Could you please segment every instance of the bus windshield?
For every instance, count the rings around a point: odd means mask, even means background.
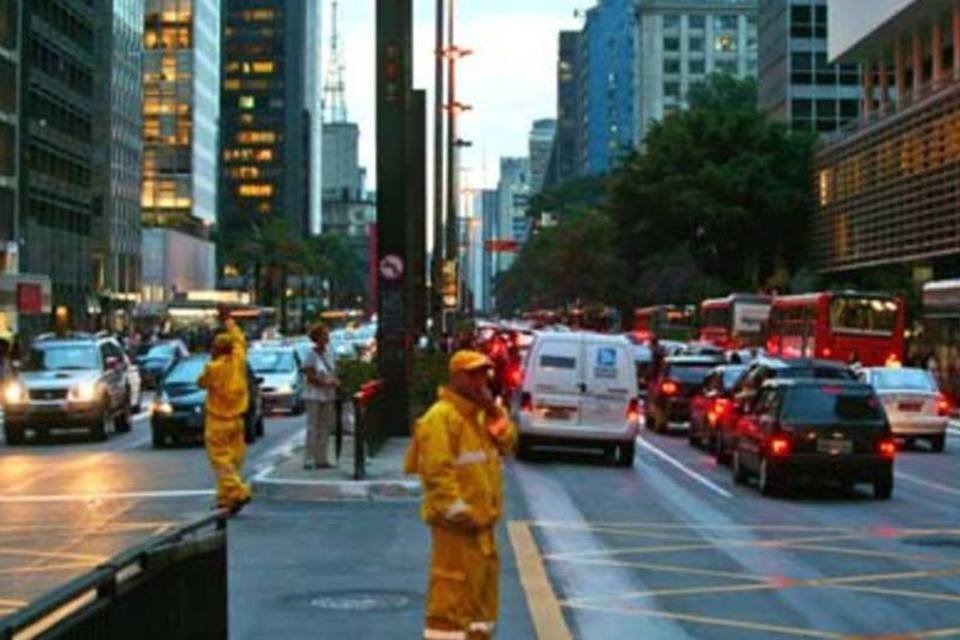
[[[843,333],[852,333],[883,336],[893,336],[896,327],[898,307],[897,303],[891,299],[863,297],[838,297],[831,302],[830,311],[831,328],[834,332]]]

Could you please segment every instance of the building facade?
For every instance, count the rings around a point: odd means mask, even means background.
[[[499,224],[499,195],[496,189],[484,189],[477,194],[481,226],[481,234],[483,245],[480,268],[480,276],[477,293],[478,311],[489,312],[493,310],[494,281],[496,256],[493,241],[500,237]]]
[[[307,0],[237,0],[226,4],[223,13],[223,84],[221,105],[223,178],[221,193],[222,227],[242,232],[255,223],[275,217],[283,217],[297,236],[320,233],[322,197],[321,190],[322,155],[316,152],[322,147],[319,48],[320,31],[318,3]]]
[[[183,246],[197,252],[187,263],[206,265],[189,278],[199,289],[212,290],[216,283],[206,275],[215,258],[215,247],[208,237],[217,220],[219,110],[220,0],[144,0],[143,112],[142,217],[144,227],[162,230],[169,235],[168,242],[175,245],[183,234],[196,240]],[[147,268],[155,262],[147,259],[148,239],[144,232],[142,285],[145,301],[163,301],[172,295],[176,283],[163,279],[168,270]]]
[[[620,158],[634,149],[636,138],[635,104],[637,47],[634,14],[634,0],[599,0],[597,5],[587,11],[585,24],[580,36],[578,86],[581,111],[579,150],[580,156],[580,173],[586,175],[598,175],[607,173],[616,166]]]
[[[864,14],[861,3],[842,0],[830,5],[830,48],[840,64],[860,64],[864,101],[856,128],[827,138],[817,153],[814,184],[817,206],[812,234],[811,254],[815,267],[821,272],[845,272],[898,265],[912,270],[918,280],[934,277],[956,277],[960,272],[960,200],[956,197],[960,164],[960,5],[938,0],[885,0],[877,3],[876,12]]]
[[[500,176],[497,189],[498,197],[497,209],[498,221],[496,228],[499,235],[494,240],[499,248],[494,257],[493,269],[494,277],[512,266],[518,248],[527,242],[529,231],[529,221],[526,214],[529,205],[530,191],[530,166],[528,158],[513,158],[505,157],[500,159]]]
[[[556,119],[540,119],[535,121],[529,135],[528,145],[530,172],[530,188],[531,194],[537,194],[543,190],[546,178],[550,168],[556,135],[557,123]]]
[[[580,31],[562,31],[559,36],[559,50],[557,69],[557,121],[553,155],[553,177],[556,182],[561,183],[580,176],[579,148],[582,117],[578,79],[581,67],[580,58]]]
[[[842,128],[859,118],[861,97],[859,67],[854,64],[830,64],[827,51],[828,13],[827,0],[768,0],[760,3],[759,14],[759,100],[761,109],[775,118],[788,123],[793,129],[830,133]]]
[[[20,107],[19,103],[20,41],[20,0],[0,0],[0,273],[16,273],[19,260],[18,205],[18,186],[19,164],[17,156]]]
[[[637,0],[636,9],[637,40],[639,53],[637,57],[636,146],[641,147],[652,123],[673,112],[687,108],[689,91],[712,73],[723,73],[740,77],[757,76],[758,61],[757,0]]]
[[[141,293],[141,190],[143,151],[142,122],[142,65],[144,17],[142,0],[101,0],[97,38],[97,101],[99,105],[94,122],[96,144],[94,173],[97,189],[94,214],[97,228],[93,259],[94,290],[98,295],[104,323],[120,328]]]
[[[99,310],[93,286],[93,253],[98,231],[94,171],[94,118],[103,105],[98,104],[96,92],[96,32],[98,17],[95,3],[85,0],[58,0],[22,3],[20,93],[19,162],[19,250],[21,271],[48,275],[52,282],[52,303],[69,315],[74,326],[85,326]],[[20,329],[27,333],[47,328],[47,317],[37,316]]]

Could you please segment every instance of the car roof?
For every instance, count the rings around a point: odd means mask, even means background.
[[[675,356],[666,358],[664,363],[671,364],[675,364],[697,366],[695,365],[711,366],[715,366],[723,362],[722,358],[720,359],[714,356],[706,355],[689,355],[687,356]]]
[[[755,364],[777,369],[804,368],[811,368],[815,367],[820,368],[848,369],[848,366],[840,362],[829,360],[807,358],[785,359],[764,357],[755,361]]]
[[[567,332],[545,331],[536,333],[536,341],[542,341],[547,340],[565,342],[578,342],[584,340],[588,340],[593,343],[600,343],[621,346],[632,346],[630,342],[622,335],[612,335],[588,332]]]
[[[849,379],[832,379],[826,380],[819,378],[797,378],[791,379],[777,378],[766,381],[763,386],[780,388],[797,387],[825,386],[834,387],[860,388],[872,390],[872,386],[862,381]]]

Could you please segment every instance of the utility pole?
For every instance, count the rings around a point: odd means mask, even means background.
[[[411,362],[411,333],[409,307],[413,303],[408,286],[410,269],[416,267],[411,263],[408,220],[412,201],[411,188],[412,175],[422,175],[423,168],[415,172],[409,165],[413,121],[410,114],[412,101],[412,0],[376,0],[377,29],[376,48],[377,72],[377,224],[378,344],[378,364],[384,384],[383,414],[390,422],[391,435],[406,434],[409,428],[409,408],[407,392]]]
[[[432,271],[431,269],[432,295],[430,301],[434,336],[438,343],[443,331],[442,264],[445,256],[444,215],[444,124],[443,114],[444,108],[444,79],[445,35],[444,26],[445,0],[437,0],[436,15],[435,87],[434,92],[434,146],[433,171],[434,175],[433,194],[434,202]]]

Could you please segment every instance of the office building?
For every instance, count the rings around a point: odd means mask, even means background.
[[[506,270],[513,264],[516,253],[528,238],[530,227],[526,212],[529,206],[530,192],[530,166],[528,158],[511,158],[505,157],[500,159],[500,176],[498,184],[498,202],[497,206],[498,222],[496,226],[499,235],[494,240],[499,248],[493,264],[494,277]]]
[[[319,3],[312,0],[234,0],[224,5],[223,18],[222,87],[221,108],[223,179],[221,193],[221,227],[230,232],[245,233],[255,224],[274,217],[284,217],[296,236],[317,235],[321,229],[322,140],[319,48],[320,30]]]
[[[144,228],[142,285],[144,301],[163,301],[184,288],[194,290],[212,290],[215,286],[215,248],[209,236],[217,221],[218,144],[220,57],[220,0],[144,0],[143,115],[142,219]],[[178,283],[164,276],[180,269],[184,265],[195,265],[197,270],[184,274]],[[159,265],[161,257],[190,255],[181,265]],[[159,245],[177,247],[174,251],[157,253]],[[159,235],[167,236],[161,244],[152,239]],[[146,228],[161,230],[148,234]]]
[[[580,173],[587,175],[605,174],[615,167],[621,158],[634,149],[636,140],[635,119],[635,93],[637,65],[636,33],[634,15],[634,0],[599,0],[597,5],[587,11],[585,24],[580,38],[578,84],[581,113],[579,150],[580,156]]]
[[[557,121],[553,119],[541,119],[534,121],[529,137],[528,143],[530,172],[530,194],[536,194],[542,191],[550,168],[550,164],[553,157],[554,143],[556,135]]]
[[[854,64],[838,65],[829,63],[827,52],[827,0],[767,0],[759,4],[759,99],[761,109],[775,118],[788,123],[792,129],[830,133],[844,127],[859,118],[861,98],[859,67]]]
[[[359,166],[359,129],[356,124],[348,122],[329,122],[323,124],[323,199],[324,205],[323,232],[356,237],[369,235],[370,224],[375,223],[376,213],[375,199],[365,189],[365,169]]]
[[[688,107],[688,91],[713,73],[725,73],[739,77],[756,76],[758,63],[757,0],[636,0],[636,15],[638,54],[635,59],[637,67],[636,133],[635,144],[641,147],[652,123],[671,113]]]
[[[59,0],[55,2],[22,2],[20,93],[20,125],[18,130],[19,182],[19,267],[22,272],[48,274],[52,282],[52,304],[62,308],[58,313],[69,316],[74,326],[84,327],[99,310],[92,286],[93,254],[97,231],[94,173],[94,117],[103,107],[98,103],[95,88],[97,7],[89,0]],[[21,319],[21,331],[28,333],[47,328],[47,317],[35,316],[25,326]]]
[[[500,237],[499,228],[499,192],[494,189],[484,189],[477,194],[479,211],[481,223],[481,235],[483,243],[483,250],[481,258],[480,275],[477,293],[477,311],[489,312],[493,310],[495,263],[498,255],[494,241]]]
[[[563,183],[580,175],[579,148],[582,119],[578,79],[581,67],[580,60],[580,33],[575,31],[564,31],[559,34],[559,51],[557,67],[557,115],[556,132],[553,151],[552,178],[554,183]]]
[[[97,194],[95,200],[96,239],[93,257],[93,283],[104,326],[120,329],[125,325],[141,292],[141,190],[143,150],[142,121],[142,65],[144,16],[142,0],[101,0],[98,11],[96,92],[98,105],[94,121],[94,135],[96,140],[94,176]]]
[[[811,251],[813,263],[819,272],[850,272],[876,267],[910,269],[918,282],[933,277],[957,277],[960,254],[960,201],[956,198],[957,176],[960,171],[960,5],[938,0],[890,0],[875,5],[872,12],[863,12],[863,3],[857,0],[830,0],[829,39],[831,62],[860,65],[863,96],[862,117],[854,129],[826,137],[816,156],[815,196],[817,205],[813,226]]]

